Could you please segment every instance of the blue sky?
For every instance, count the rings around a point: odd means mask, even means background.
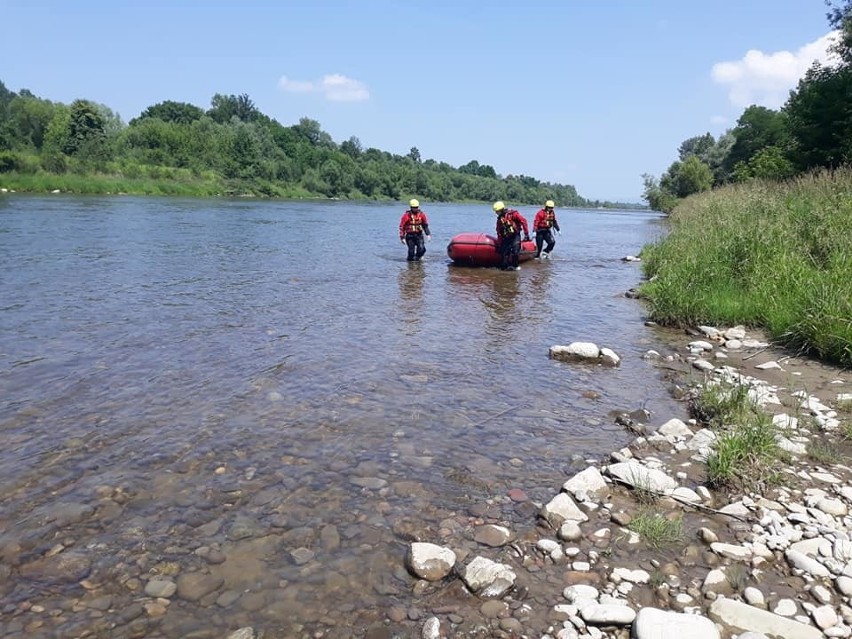
[[[824,51],[828,27],[823,0],[561,0],[498,1],[444,0],[393,2],[389,0],[191,1],[0,0],[4,26],[0,44],[0,79],[14,92],[26,87],[40,97],[67,103],[82,97],[106,104],[127,121],[162,100],[186,101],[207,109],[214,94],[248,94],[261,111],[288,126],[303,117],[315,118],[338,143],[356,135],[365,146],[403,154],[415,145],[423,156],[459,166],[473,159],[492,166],[501,174],[526,174],[542,180],[573,184],[584,198],[639,201],[645,171],[658,175],[670,164],[682,139],[709,131],[716,136],[731,126],[749,103],[778,107],[809,64]]]

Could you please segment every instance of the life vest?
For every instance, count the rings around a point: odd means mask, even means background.
[[[553,227],[556,217],[554,211],[545,211],[544,222],[544,228],[549,228]]]
[[[514,218],[513,212],[508,212],[498,218],[501,232],[498,234],[502,237],[509,237],[519,233],[518,225]]]
[[[408,211],[408,218],[405,225],[405,232],[408,233],[415,234],[422,233],[423,229],[423,214],[419,212],[415,213]]]

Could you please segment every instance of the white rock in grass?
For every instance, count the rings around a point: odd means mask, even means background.
[[[741,325],[737,325],[728,329],[723,332],[724,337],[729,340],[740,340],[744,339],[746,335],[746,331],[745,327]]]
[[[661,493],[677,487],[677,482],[665,473],[659,470],[649,468],[635,461],[612,464],[607,469],[609,475],[628,485],[638,489]]]
[[[669,436],[677,438],[686,437],[691,437],[693,434],[691,430],[684,422],[674,417],[666,422],[657,429],[658,433],[665,436]]]

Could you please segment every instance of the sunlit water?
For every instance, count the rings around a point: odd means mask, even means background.
[[[673,407],[662,381],[640,355],[657,344],[642,323],[642,305],[622,295],[640,279],[638,266],[620,261],[662,232],[657,215],[632,212],[558,211],[562,230],[551,261],[526,262],[520,273],[453,267],[444,251],[451,236],[462,231],[493,231],[494,217],[487,205],[424,205],[434,235],[422,263],[408,263],[396,233],[402,206],[372,204],[0,196],[0,483],[3,487],[0,545],[10,567],[0,585],[6,603],[0,628],[12,634],[33,618],[14,612],[26,601],[63,611],[30,632],[53,628],[66,634],[110,624],[136,624],[138,634],[180,636],[191,630],[249,625],[287,634],[313,627],[366,627],[391,600],[404,603],[412,585],[400,567],[407,532],[427,540],[446,520],[516,486],[540,502],[557,492],[575,455],[599,457],[627,443],[631,435],[606,416],[610,410],[646,407],[663,417]],[[145,599],[136,582],[164,572],[164,562],[211,572],[223,582],[198,600],[174,599],[164,617],[119,618],[121,608]],[[548,346],[587,340],[613,348],[625,360],[619,370],[569,365],[548,359]],[[86,555],[91,569],[64,579],[41,571],[37,559],[59,543]],[[72,610],[67,601],[107,594],[113,598],[109,611]],[[519,522],[530,515],[506,507],[505,520]],[[207,562],[210,547],[225,554],[225,563]],[[77,584],[86,571],[90,593]],[[302,547],[314,556],[290,555]]]

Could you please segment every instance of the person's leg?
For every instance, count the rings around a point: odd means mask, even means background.
[[[424,235],[421,233],[416,236],[416,248],[415,261],[419,261],[426,252]]]
[[[536,232],[536,237],[535,241],[536,245],[536,251],[535,256],[536,258],[540,257],[542,251],[542,247],[544,242],[544,237],[543,232],[544,231],[540,230]]]
[[[519,265],[519,256],[521,245],[521,239],[520,235],[515,235],[512,240],[511,245],[511,266],[516,269]]]
[[[413,261],[415,257],[416,244],[416,240],[413,235],[407,234],[406,237],[406,242],[408,251],[407,258],[408,261]]]
[[[500,264],[499,266],[501,270],[506,270],[509,266],[509,262],[511,246],[510,238],[502,238],[499,246]]]
[[[546,243],[546,248],[545,246],[544,252],[549,256],[553,249],[555,245],[555,240],[552,231],[548,229],[544,238],[543,238]]]

